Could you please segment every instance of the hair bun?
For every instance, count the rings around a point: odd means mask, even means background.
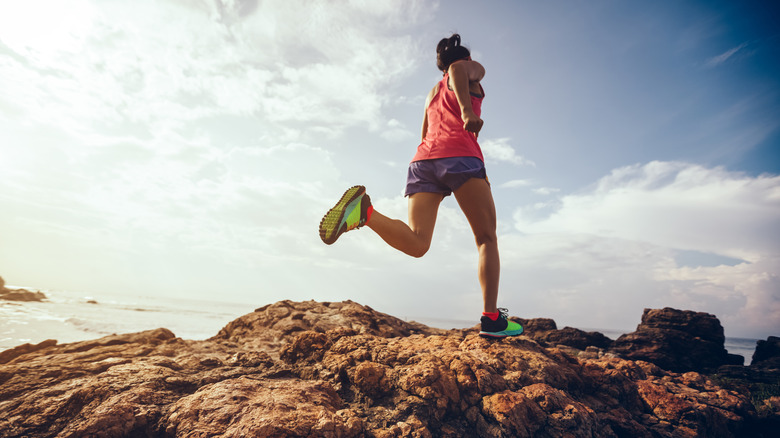
[[[454,34],[449,38],[448,47],[448,48],[457,47],[461,45],[461,38],[459,34]]]
[[[442,39],[437,46],[437,55],[447,51],[451,50],[452,48],[459,47],[461,43],[461,38],[459,34],[453,34],[451,37]]]
[[[441,70],[446,72],[450,64],[455,61],[466,58],[471,55],[469,51],[466,47],[461,46],[461,38],[459,34],[455,33],[450,38],[444,38],[438,43],[436,51],[437,53],[437,67]]]

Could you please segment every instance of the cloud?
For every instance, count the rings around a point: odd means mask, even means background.
[[[403,121],[387,121],[382,108],[394,104],[393,84],[413,73],[419,58],[417,44],[404,30],[430,18],[435,5],[418,1],[329,4],[298,1],[234,1],[223,2],[139,1],[128,8],[125,4],[81,1],[62,10],[58,2],[33,2],[0,8],[0,156],[2,206],[21,214],[3,218],[2,229],[22,231],[29,239],[27,246],[49,248],[54,241],[92,248],[102,265],[134,254],[191,272],[194,256],[199,264],[216,261],[224,266],[262,264],[262,273],[322,250],[315,228],[334,186],[344,190],[332,156],[343,145],[332,146],[347,128],[387,129],[393,139],[407,135]],[[125,269],[123,262],[106,267],[105,276]]]
[[[389,119],[387,122],[385,127],[381,131],[380,136],[384,139],[393,142],[399,142],[414,138],[414,134],[411,133],[402,122],[396,119]]]
[[[546,196],[555,193],[557,193],[561,190],[557,188],[545,187],[541,187],[539,188],[533,189],[533,192],[537,194]]]
[[[521,179],[519,180],[511,180],[503,183],[499,185],[499,188],[513,188],[526,187],[530,186],[534,184],[532,181],[528,180]]]
[[[679,162],[652,162],[645,165],[637,165],[620,168],[598,181],[592,191],[583,195],[566,195],[560,199],[561,207],[549,217],[541,221],[524,221],[522,208],[516,214],[518,229],[535,231],[564,230],[650,242],[671,247],[709,252],[749,260],[757,253],[770,253],[780,246],[780,237],[774,231],[780,219],[780,177],[768,175],[751,177],[717,168],[710,168]]]
[[[705,66],[711,68],[719,66],[723,64],[731,58],[738,52],[747,47],[747,43],[743,43],[733,48],[732,48],[721,54],[708,59],[705,63]]]
[[[43,124],[56,125],[76,135],[89,135],[97,125],[103,128],[147,129],[154,133],[170,130],[184,131],[203,118],[224,115],[255,117],[260,124],[270,126],[282,124],[307,132],[330,130],[332,134],[353,125],[384,126],[380,109],[389,99],[386,86],[413,71],[417,46],[408,36],[396,36],[397,31],[418,21],[410,12],[426,9],[413,0],[382,15],[358,2],[338,8],[298,1],[230,2],[210,5],[139,1],[130,9],[111,4],[81,2],[83,7],[63,15],[63,22],[49,28],[36,15],[28,21],[41,24],[40,32],[25,31],[20,26],[0,30],[0,38],[13,53],[4,57],[3,84],[15,84],[15,104],[23,105],[25,116]],[[388,4],[376,5],[379,9],[386,10]]]
[[[479,142],[487,161],[506,162],[517,165],[526,165],[535,166],[535,163],[517,154],[515,150],[510,144],[510,138],[501,138],[497,139],[490,139]]]
[[[520,282],[536,292],[529,306],[548,309],[553,302],[559,307],[552,312],[583,326],[599,326],[581,314],[582,309],[611,321],[629,323],[625,313],[631,311],[640,316],[642,307],[669,306],[713,313],[719,317],[731,335],[764,336],[780,325],[780,294],[777,287],[780,274],[780,238],[776,232],[780,223],[780,177],[768,175],[752,177],[720,168],[711,168],[680,162],[653,162],[616,169],[585,191],[562,196],[547,215],[539,216],[536,206],[519,208],[515,214],[516,233],[510,233],[502,244],[502,262],[507,282]],[[733,263],[701,266],[679,265],[680,252],[711,254],[710,259],[733,260]]]

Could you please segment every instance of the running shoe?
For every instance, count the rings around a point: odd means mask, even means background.
[[[334,243],[338,239],[340,235],[348,231],[361,227],[366,224],[373,210],[370,199],[364,186],[358,185],[348,189],[334,207],[329,210],[320,222],[319,229],[319,233],[323,242],[329,245]]]
[[[499,317],[495,321],[484,315],[481,318],[481,330],[479,334],[480,336],[488,338],[503,338],[511,336],[517,336],[523,333],[523,327],[519,324],[508,320],[508,310],[505,308],[499,308]]]

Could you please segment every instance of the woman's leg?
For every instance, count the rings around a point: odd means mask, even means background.
[[[437,193],[423,193],[410,194],[408,203],[409,225],[399,220],[389,218],[374,210],[367,226],[377,233],[381,238],[391,246],[413,257],[422,257],[428,250],[431,243],[439,206],[444,196]]]
[[[474,234],[479,253],[478,274],[483,294],[484,312],[492,313],[497,312],[497,301],[500,272],[500,262],[496,232],[496,212],[491,190],[486,179],[472,178],[462,185],[454,194],[471,227]]]

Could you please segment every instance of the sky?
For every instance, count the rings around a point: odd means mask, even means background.
[[[502,268],[499,304],[522,318],[549,317],[563,327],[634,330],[645,308],[671,307],[716,314],[729,336],[759,338],[780,333],[780,8],[774,1],[418,1],[182,0],[30,1],[0,4],[0,274],[10,284],[53,290],[222,300],[259,306],[282,300],[355,301],[404,319],[462,321],[462,328],[476,324],[483,306],[476,271],[477,253],[470,229],[452,196],[442,203],[431,250],[419,260],[393,250],[367,227],[344,235],[332,247],[321,243],[316,229],[322,216],[350,185],[365,184],[377,211],[406,221],[407,201],[403,196],[407,165],[419,143],[425,96],[441,76],[434,63],[437,42],[456,31],[486,69],[481,142],[497,208]]]

